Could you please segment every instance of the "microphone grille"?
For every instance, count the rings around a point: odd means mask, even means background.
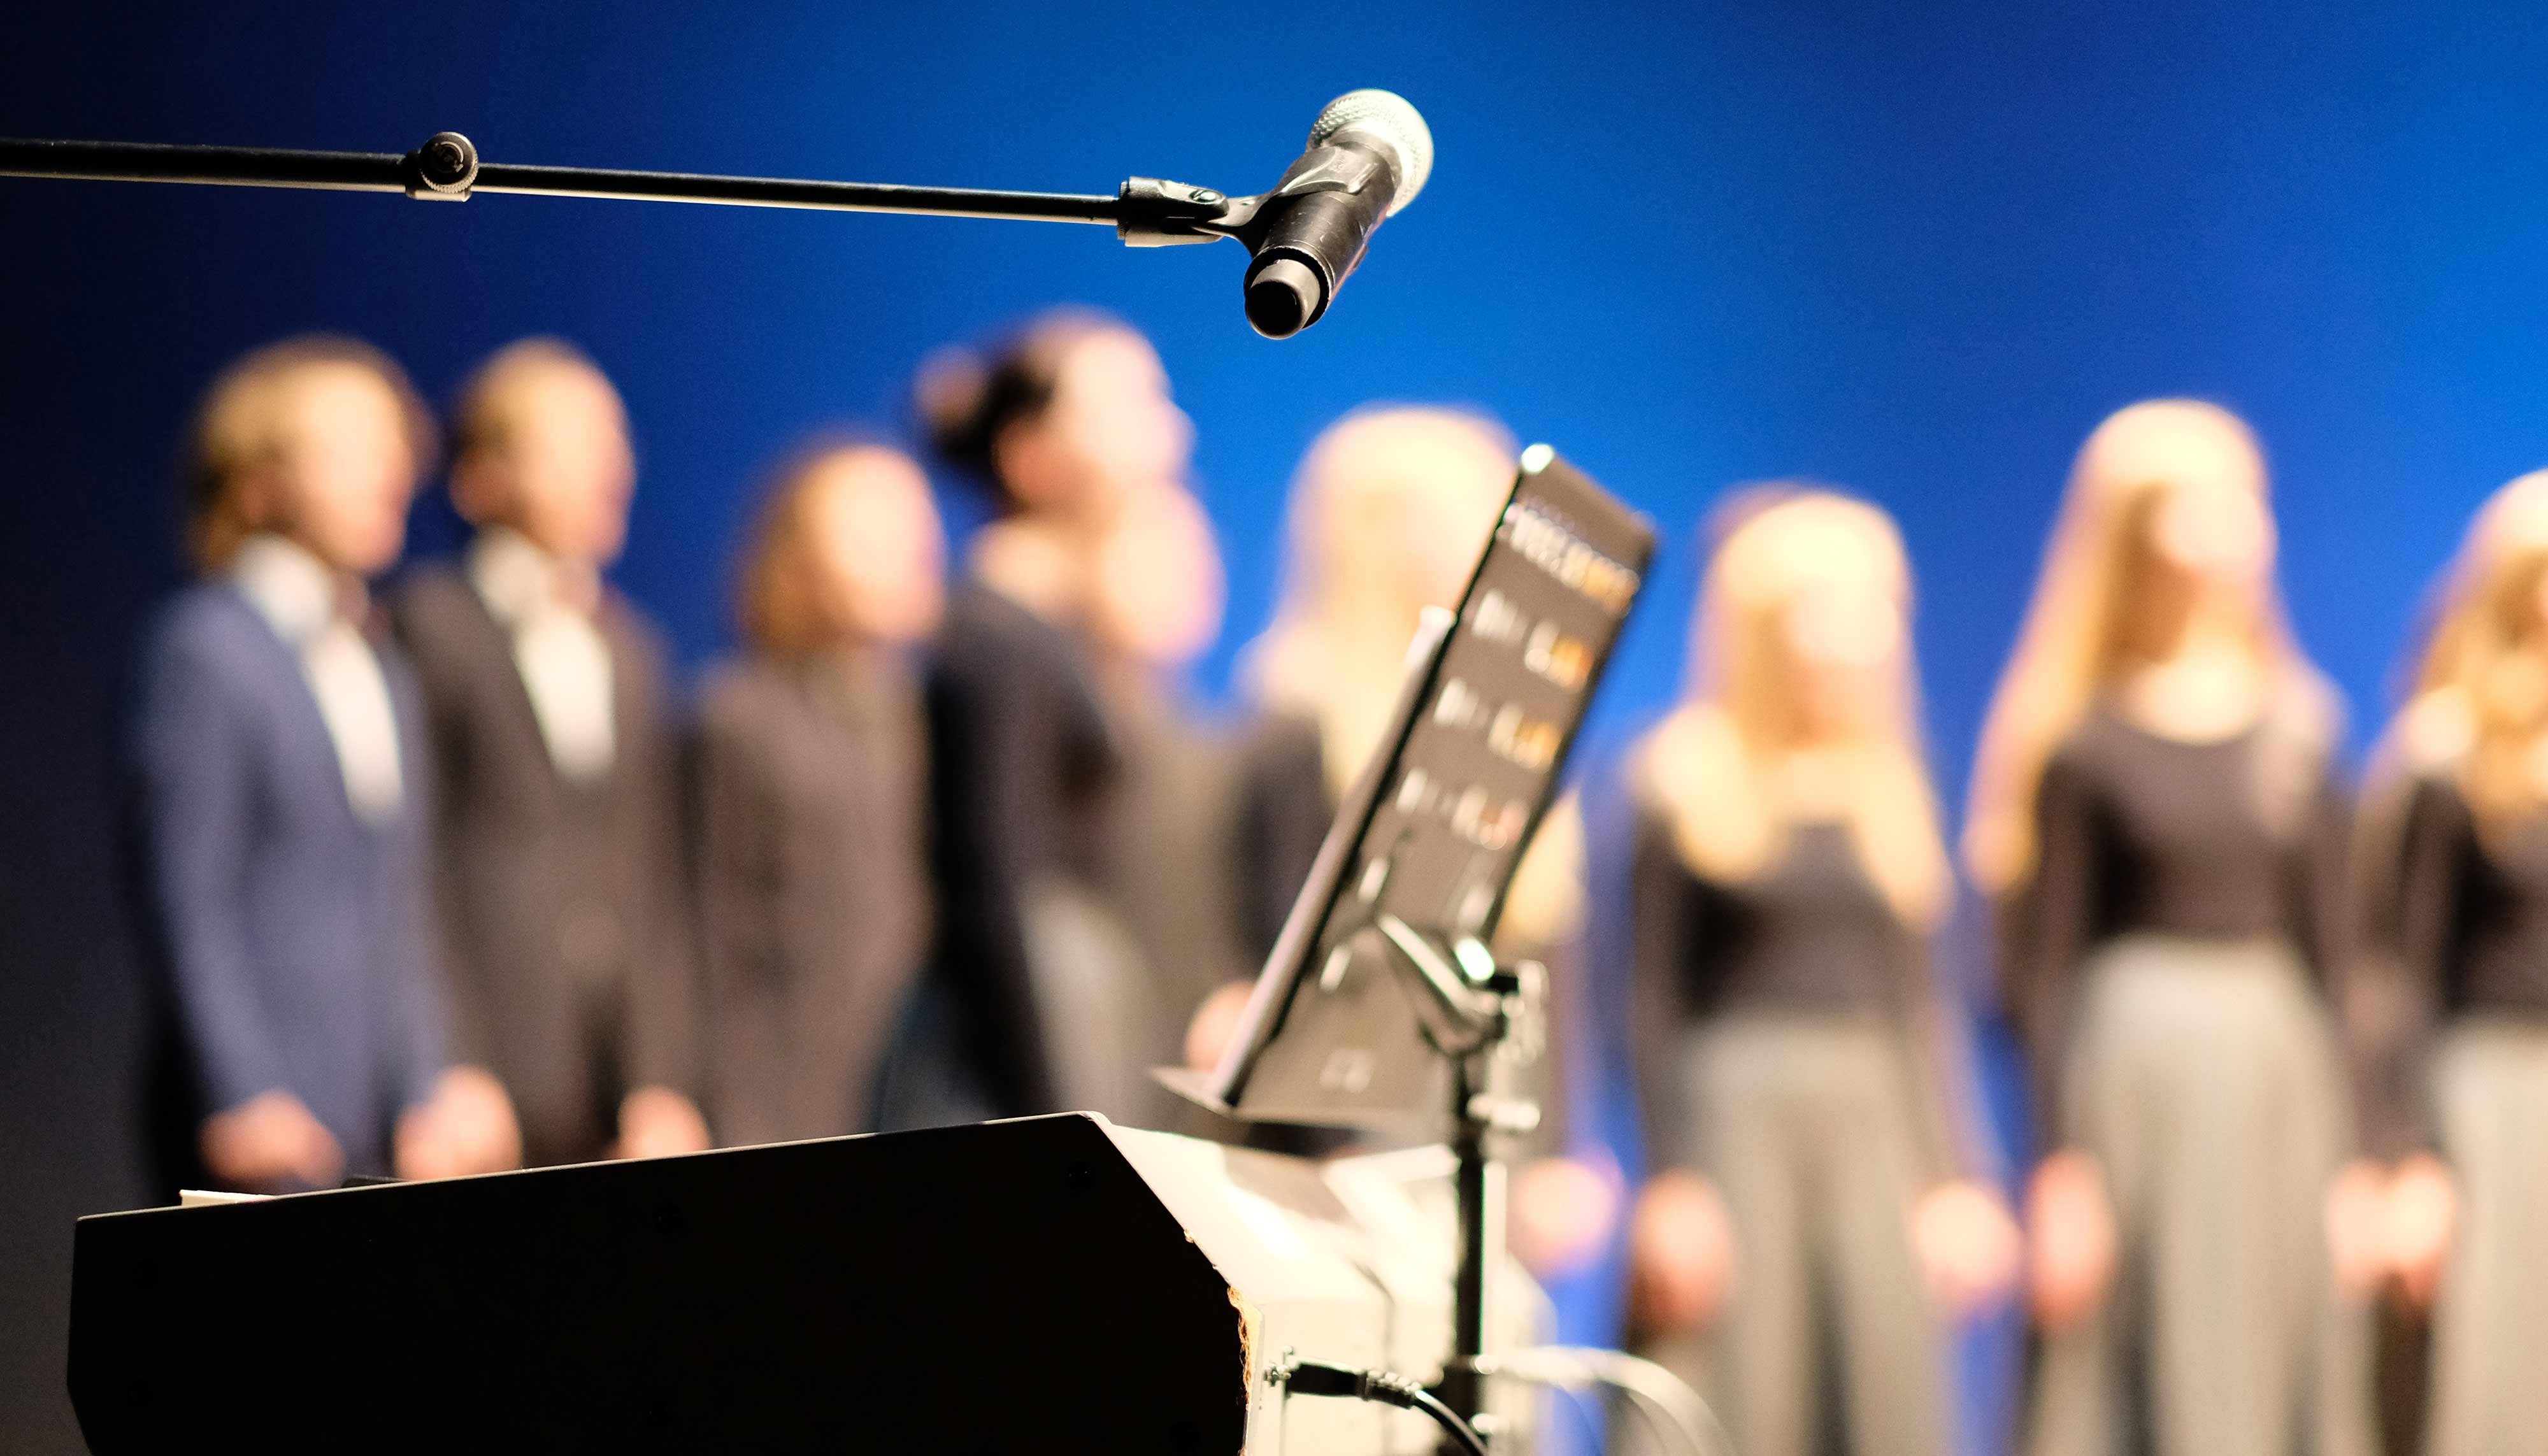
[[[1433,161],[1433,142],[1428,127],[1413,106],[1396,93],[1372,87],[1349,92],[1332,100],[1314,123],[1307,145],[1315,147],[1349,130],[1391,149],[1400,183],[1389,209],[1391,215],[1404,208],[1426,184]]]

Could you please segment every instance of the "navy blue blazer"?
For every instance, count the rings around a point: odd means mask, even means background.
[[[388,1172],[391,1131],[400,1112],[424,1099],[445,1062],[446,1009],[429,919],[422,831],[429,774],[415,684],[405,660],[386,641],[375,641],[397,718],[404,784],[402,809],[384,826],[365,825],[351,808],[327,730],[295,653],[232,586],[217,582],[188,587],[161,610],[144,652],[135,734],[145,910],[165,977],[193,1118],[279,1088],[296,1095],[343,1145],[348,1173]]]

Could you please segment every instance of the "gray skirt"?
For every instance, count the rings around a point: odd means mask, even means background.
[[[1706,1024],[1687,1038],[1681,1069],[1692,1118],[1686,1152],[1725,1198],[1738,1242],[1739,1276],[1730,1306],[1704,1335],[1657,1342],[1645,1350],[1703,1393],[1745,1456],[1797,1456],[1831,1449],[1885,1456],[1936,1456],[1953,1448],[1946,1337],[1910,1244],[1908,1216],[1928,1181],[1915,1107],[1919,1084],[1902,1032],[1888,1025],[1822,1018],[1737,1015]]]
[[[2428,1439],[2431,1456],[2492,1456],[2497,1453],[2548,1451],[2548,1373],[2541,1370],[2540,1345],[2548,1322],[2548,1025],[2473,1018],[2445,1034],[2436,1058],[2433,1089],[2443,1147],[2462,1185],[2458,1238],[2435,1308]]]
[[[2109,1186],[2120,1243],[2116,1283],[2098,1312],[2078,1328],[2045,1339],[2038,1353],[2027,1448],[2035,1456],[2367,1456],[2372,1448],[2365,1311],[2334,1296],[2324,1238],[2323,1196],[2350,1142],[2328,1016],[2292,949],[2277,940],[2228,942],[2132,935],[2107,944],[2082,970],[2080,1007],[2062,1075],[2062,1143],[2094,1155]]]

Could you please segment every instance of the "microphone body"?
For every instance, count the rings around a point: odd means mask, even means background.
[[[1430,132],[1411,106],[1391,92],[1367,90],[1349,93],[1329,105],[1312,130],[1308,147],[1264,200],[1247,237],[1254,257],[1244,277],[1245,309],[1252,327],[1269,338],[1285,338],[1316,322],[1365,254],[1372,231],[1419,192],[1432,166]]]

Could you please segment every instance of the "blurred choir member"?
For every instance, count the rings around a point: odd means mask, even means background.
[[[1955,890],[1920,743],[1908,566],[1894,524],[1872,505],[1820,491],[1767,486],[1739,497],[1704,583],[1691,648],[1693,693],[1644,743],[1636,768],[1640,815],[1632,862],[1634,1036],[1652,1180],[1640,1198],[1632,1235],[1632,1317],[1658,1356],[1717,1395],[1718,1410],[1741,1450],[1768,1455],[1821,1451],[1942,1453],[1953,1448],[1947,1333],[1937,1306],[1967,1314],[2008,1287],[2017,1266],[2016,1227],[1996,1194],[1964,1174],[1977,1161],[1951,1093],[1953,1047],[1926,947]]]
[[[2548,1450],[2548,1389],[2532,1355],[2548,1318],[2548,1257],[2538,1245],[2548,1227],[2548,472],[2505,486],[2481,512],[2446,584],[2411,701],[2388,737],[2383,772],[2366,794],[2362,882],[2383,900],[2367,961],[2390,973],[2366,987],[2366,1152],[2380,1161],[2356,1169],[2367,1199],[2365,1274],[2414,1311],[2434,1310],[2426,1450],[2436,1454]]]
[[[941,913],[940,983],[919,1026],[947,1012],[957,1060],[977,1085],[972,1108],[957,1104],[919,1114],[933,1121],[1084,1107],[1124,1116],[1150,1097],[1140,1054],[1148,1005],[1136,937],[1106,897],[1105,821],[1124,759],[1092,660],[1089,632],[1097,558],[1126,501],[1141,491],[1182,491],[1192,434],[1153,348],[1127,324],[1075,309],[1043,316],[985,358],[945,354],[922,373],[919,408],[943,459],[987,487],[998,513],[973,539],[969,572],[950,594],[929,692]]]
[[[2028,1441],[2035,1452],[2360,1452],[2370,1442],[2362,1311],[2332,1288],[2327,1228],[2336,1222],[2330,1186],[2348,1144],[2325,993],[2344,965],[2347,803],[2333,761],[2340,709],[2291,639],[2280,609],[2263,457],[2244,422],[2209,403],[2164,400],[2131,407],[2102,423],[2082,449],[2022,637],[1992,704],[1978,759],[1965,854],[2003,913],[2003,994],[2033,1053],[2040,1161],[2029,1188],[2031,1301],[2042,1336]]]
[[[725,1141],[753,1143],[873,1131],[882,1060],[928,952],[935,906],[928,874],[928,761],[918,658],[944,606],[944,530],[921,469],[901,452],[873,443],[836,443],[811,450],[782,472],[766,498],[742,555],[738,596],[746,653],[711,674],[701,714],[701,879],[717,1032],[712,1112]]]
[[[1264,955],[1249,948],[1239,922],[1239,887],[1230,869],[1234,837],[1234,757],[1228,735],[1200,718],[1189,696],[1185,673],[1219,635],[1226,595],[1222,557],[1209,517],[1190,491],[1148,488],[1128,496],[1098,549],[1090,625],[1100,684],[1122,752],[1122,774],[1105,813],[1106,883],[1149,968],[1149,1005],[1140,1030],[1139,1067],[1181,1062],[1189,1017],[1222,985],[1252,973]],[[1162,1088],[1152,1099],[1162,1120],[1184,1111]]]
[[[431,775],[408,664],[376,631],[365,583],[395,561],[430,427],[402,371],[378,351],[348,339],[312,335],[266,346],[233,363],[210,388],[193,426],[188,473],[188,546],[201,577],[160,613],[142,664],[136,741],[149,928],[175,1007],[174,1085],[160,1111],[178,1119],[164,1171],[180,1181],[245,1192],[331,1187],[343,1174],[436,1176],[503,1167],[518,1155],[511,1116],[493,1078],[450,1062],[422,842]]]
[[[1407,652],[1425,607],[1453,608],[1498,517],[1515,471],[1515,444],[1500,424],[1474,414],[1443,409],[1383,406],[1350,413],[1315,440],[1292,486],[1282,592],[1273,623],[1245,650],[1240,675],[1261,715],[1247,747],[1241,803],[1242,919],[1254,957],[1268,954],[1342,798],[1379,745],[1405,678]]]
[[[1248,956],[1259,962],[1268,954],[1342,798],[1379,745],[1405,678],[1406,653],[1425,607],[1455,607],[1514,479],[1515,444],[1500,424],[1444,408],[1384,407],[1352,412],[1319,436],[1297,476],[1290,504],[1285,578],[1275,621],[1248,649],[1242,673],[1261,712],[1243,750],[1233,857]],[[1572,1013],[1583,992],[1584,854],[1582,820],[1571,795],[1553,807],[1522,857],[1494,947],[1507,962],[1536,958],[1550,967],[1551,999],[1540,1057],[1518,1071],[1510,1091],[1536,1099],[1543,1115],[1513,1185],[1510,1218],[1512,1245],[1540,1274],[1563,1275],[1590,1261],[1606,1235],[1617,1205],[1616,1173],[1556,1156],[1568,1145],[1567,1053],[1585,1019]],[[1186,1054],[1190,1066],[1215,1065],[1246,998],[1244,983],[1217,992],[1194,1021]]]
[[[435,820],[435,857],[461,1046],[502,1079],[519,1117],[526,1160],[539,1164],[694,1150],[707,1140],[692,1095],[697,989],[679,832],[681,796],[671,671],[652,625],[601,578],[623,544],[635,470],[620,398],[584,355],[557,340],[527,339],[498,352],[465,387],[452,428],[452,503],[477,531],[461,563],[413,572],[394,603],[400,634],[416,663],[442,784]]]

